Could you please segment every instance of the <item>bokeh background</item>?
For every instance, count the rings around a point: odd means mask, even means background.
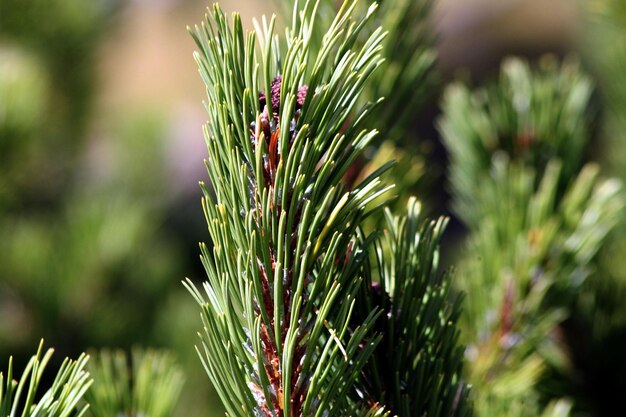
[[[186,276],[199,283],[204,277],[198,257],[198,242],[207,239],[197,182],[206,178],[203,162],[205,150],[201,127],[206,118],[202,104],[204,92],[192,55],[194,45],[185,28],[201,21],[209,2],[194,0],[0,0],[0,367],[13,355],[19,370],[42,338],[57,350],[57,359],[92,348],[150,346],[172,349],[185,370],[187,379],[177,416],[224,415],[193,349],[200,326],[199,309],[180,283]],[[437,32],[441,86],[455,75],[479,80],[496,73],[503,56],[513,54],[535,57],[547,52],[563,56],[573,51],[584,51],[585,17],[578,2],[567,0],[439,0],[432,20]],[[434,148],[433,166],[446,163],[432,123],[438,112],[438,98],[434,96],[414,125]],[[252,17],[273,13],[277,6],[269,1],[233,0],[221,2],[223,9],[240,11],[250,28]],[[446,212],[445,191],[440,191],[438,211]],[[443,175],[435,189],[445,190]],[[463,233],[453,227],[450,234]]]

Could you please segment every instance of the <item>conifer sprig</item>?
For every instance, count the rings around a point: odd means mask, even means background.
[[[362,382],[362,397],[369,403],[379,403],[394,416],[405,417],[420,415],[437,416],[467,416],[471,412],[467,402],[468,388],[462,380],[463,350],[458,343],[459,333],[457,322],[460,315],[460,297],[449,294],[450,284],[448,275],[439,273],[439,244],[448,219],[442,217],[434,221],[423,219],[420,203],[414,198],[409,198],[406,216],[393,216],[390,210],[385,209],[386,227],[383,237],[377,242],[375,252],[377,281],[370,283],[360,300],[363,313],[378,308],[385,313],[378,318],[375,328],[384,337],[364,370]]]
[[[12,358],[10,358],[6,374],[0,373],[0,415],[4,416],[41,417],[81,417],[86,411],[89,406],[78,404],[92,382],[89,374],[84,370],[88,360],[88,355],[83,354],[75,361],[66,358],[62,363],[50,387],[42,393],[38,392],[45,369],[53,353],[52,348],[43,353],[43,340],[35,355],[31,357],[20,377],[13,374],[13,367]],[[41,395],[38,399],[36,395]]]
[[[94,384],[84,397],[90,405],[89,415],[96,417],[108,417],[112,416],[127,417],[141,416],[160,417],[167,417],[171,416],[181,391],[184,380],[182,372],[171,357],[164,352],[134,348],[130,356],[130,363],[128,356],[121,350],[115,351],[103,350],[94,354],[88,368],[94,379]]]
[[[456,211],[471,231],[468,247],[459,267],[458,286],[468,294],[462,322],[468,346],[468,380],[474,387],[476,410],[479,415],[495,415],[508,408],[515,415],[534,416],[540,413],[539,393],[535,387],[548,366],[566,372],[568,359],[557,328],[570,314],[575,295],[594,268],[594,257],[621,216],[624,206],[624,198],[620,182],[614,179],[601,180],[598,167],[592,164],[582,166],[582,152],[588,137],[587,119],[590,82],[572,63],[559,67],[550,59],[534,72],[521,60],[509,60],[503,66],[501,81],[488,89],[471,92],[459,84],[450,88],[445,97],[441,131],[451,155],[451,178]],[[570,409],[562,402],[543,411],[560,414]]]
[[[437,193],[433,187],[442,176],[443,167],[431,160],[427,167],[428,154],[433,152],[432,143],[417,137],[415,122],[419,117],[423,105],[432,94],[437,83],[437,76],[434,66],[436,58],[435,39],[431,16],[434,4],[433,0],[374,0],[377,7],[371,22],[364,29],[357,41],[361,45],[369,33],[380,25],[388,34],[382,42],[381,56],[385,59],[379,70],[373,73],[362,94],[361,102],[381,100],[381,104],[374,107],[368,114],[366,124],[369,128],[378,129],[380,133],[364,155],[353,164],[347,176],[348,181],[355,181],[366,176],[393,159],[395,165],[381,178],[395,186],[396,193],[400,198],[386,204],[394,211],[403,211],[409,195],[422,195]],[[315,13],[316,17],[311,30],[311,50],[318,50],[322,48],[324,28],[330,25],[341,3],[334,0],[322,0],[306,13]],[[285,20],[291,19],[295,27],[301,21],[300,14],[292,13],[298,0],[275,0]],[[367,231],[384,227],[385,220],[382,215],[371,219],[364,227]],[[425,199],[427,205],[432,202]]]
[[[388,33],[383,46],[384,66],[375,75],[375,80],[370,84],[368,93],[371,98],[384,97],[383,105],[377,107],[370,120],[373,126],[382,126],[381,134],[407,148],[415,144],[408,139],[415,137],[414,124],[425,101],[430,96],[435,85],[435,74],[433,70],[436,61],[435,36],[431,26],[431,14],[434,2],[430,0],[379,0],[379,8],[377,12],[378,22]]]
[[[376,133],[363,129],[363,119],[369,108],[355,108],[365,82],[382,61],[379,53],[383,36],[381,29],[374,31],[361,48],[354,45],[362,28],[372,17],[376,5],[372,5],[363,17],[356,16],[357,1],[345,1],[325,34],[322,48],[316,52],[310,50],[311,35],[317,2],[307,1],[296,17],[297,21],[282,44],[274,33],[274,18],[262,22],[261,44],[257,47],[257,34],[244,35],[240,18],[235,13],[231,26],[217,5],[210,16],[193,34],[200,51],[196,56],[202,77],[207,86],[209,122],[204,130],[209,153],[207,166],[214,193],[205,185],[203,203],[213,247],[201,246],[202,258],[208,277],[203,293],[187,281],[186,285],[203,309],[202,361],[230,416],[252,416],[346,415],[357,410],[347,394],[377,342],[375,337],[363,343],[379,313],[374,310],[357,328],[349,328],[356,295],[361,284],[360,267],[366,256],[365,246],[356,238],[358,224],[369,212],[368,204],[385,191],[375,174],[349,191],[341,183],[346,170]]]
[[[407,136],[412,136],[409,126],[414,120],[420,106],[427,97],[434,83],[432,70],[435,62],[434,36],[430,26],[430,16],[433,6],[432,0],[375,0],[376,8],[372,23],[364,29],[366,33],[380,26],[388,33],[383,41],[381,54],[385,58],[380,70],[375,72],[365,89],[363,99],[375,101],[382,97],[384,105],[378,106],[371,112],[369,125],[381,131],[381,138],[386,139],[390,138],[408,147]],[[321,0],[315,7],[304,11],[305,14],[316,13],[316,18],[311,32],[313,50],[322,49],[324,41],[321,35],[334,17],[340,3],[334,0]],[[298,0],[276,0],[286,17],[297,9]],[[292,25],[297,26],[302,19],[300,14],[293,13]],[[362,43],[367,37],[361,34],[357,42]]]
[[[592,89],[591,82],[574,61],[559,65],[553,57],[544,57],[537,69],[533,71],[528,63],[519,59],[509,59],[503,62],[499,81],[474,91],[460,83],[452,84],[446,91],[444,101],[445,115],[440,124],[440,132],[451,157],[450,178],[451,187],[454,194],[453,205],[454,212],[469,226],[477,225],[484,216],[481,199],[477,197],[483,185],[483,177],[489,173],[494,157],[503,153],[534,169],[539,179],[551,159],[558,158],[562,166],[559,182],[559,193],[563,191],[568,179],[576,176],[582,162],[583,147],[588,139],[589,125],[589,101]]]

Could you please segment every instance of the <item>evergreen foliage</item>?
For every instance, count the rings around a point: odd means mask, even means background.
[[[431,156],[433,145],[431,141],[417,137],[414,126],[415,121],[427,100],[432,97],[436,83],[434,36],[430,20],[433,4],[433,0],[377,0],[373,19],[363,30],[366,34],[380,26],[387,34],[383,40],[381,54],[384,59],[379,69],[372,74],[361,96],[361,103],[382,101],[367,114],[366,124],[370,128],[380,132],[363,155],[351,166],[347,179],[354,181],[364,178],[393,159],[395,165],[380,177],[386,182],[393,183],[399,198],[393,203],[387,203],[396,211],[403,211],[409,195],[430,195],[437,193],[432,188],[435,182],[441,179],[444,170],[431,162],[426,170],[426,160]],[[333,19],[341,2],[333,0],[320,0],[318,7],[310,46],[315,51],[321,47],[323,40],[322,35]],[[293,0],[276,0],[286,18],[292,14],[297,2]],[[384,227],[382,216],[375,221],[376,227]],[[367,36],[361,36],[356,42],[361,45]],[[359,8],[363,11],[367,5],[361,4]],[[432,201],[425,201],[427,205],[432,205]]]
[[[145,416],[156,417],[167,417],[171,416],[183,386],[183,374],[170,355],[164,352],[149,350],[145,351],[135,348],[129,358],[124,352],[119,350],[115,351],[104,350],[97,353],[87,367],[94,380],[94,384],[85,396],[86,401],[91,405],[88,414],[94,417],[108,417],[112,416],[127,417]]]
[[[89,358],[83,353],[76,361],[65,358],[49,388],[41,387],[40,386],[45,369],[53,353],[52,348],[43,353],[43,340],[36,354],[32,356],[21,375],[14,375],[12,359],[10,357],[6,374],[0,373],[0,415],[4,416],[41,417],[78,417],[83,415],[89,406],[80,404],[81,399],[92,382],[89,373],[85,371],[85,366]]]
[[[380,70],[375,73],[372,82],[368,83],[367,98],[374,100],[383,97],[383,105],[376,107],[370,118],[370,124],[380,130],[382,138],[393,140],[402,149],[406,149],[409,153],[414,143],[415,135],[413,131],[414,120],[427,99],[431,98],[436,76],[434,69],[435,60],[434,37],[430,22],[430,16],[433,6],[433,0],[379,0],[376,21],[387,33],[383,46],[382,54],[385,60]],[[414,183],[410,189],[415,189]]]
[[[435,61],[434,36],[430,26],[429,19],[433,6],[432,0],[377,0],[373,2],[377,6],[371,22],[362,31],[368,33],[380,26],[387,34],[381,43],[382,47],[381,54],[384,58],[379,70],[373,73],[364,90],[361,101],[375,101],[383,99],[384,105],[376,106],[369,115],[369,125],[379,131],[381,139],[392,139],[404,146],[411,144],[407,135],[411,136],[411,124],[419,108],[430,95],[434,82],[433,66]],[[334,0],[322,0],[318,3],[311,43],[315,51],[323,45],[323,34],[334,18],[341,3]],[[291,16],[298,7],[298,0],[281,0],[277,2],[282,8],[284,16]],[[362,13],[370,3],[363,3],[357,6]],[[357,42],[362,45],[367,38],[363,35]]]
[[[183,283],[201,309],[199,357],[229,416],[413,417],[476,416],[552,417],[622,415],[621,393],[626,385],[626,333],[624,241],[626,197],[620,180],[626,179],[623,169],[626,93],[623,68],[626,63],[626,8],[619,0],[589,0],[589,67],[597,73],[593,83],[574,59],[543,58],[535,65],[518,58],[505,59],[498,79],[477,89],[455,82],[444,93],[439,129],[450,159],[449,176],[453,212],[469,232],[453,271],[442,271],[440,246],[448,218],[427,219],[429,196],[424,184],[433,179],[434,163],[426,163],[422,145],[413,145],[415,112],[428,99],[436,77],[434,39],[428,23],[435,2],[429,0],[281,0],[284,20],[263,17],[248,34],[238,14],[228,18],[216,4],[192,35],[199,50],[194,56],[207,91],[205,135],[209,181],[200,183],[210,242],[199,247],[208,280],[202,284]],[[30,315],[31,331],[63,336],[63,343],[128,342],[137,328],[144,339],[156,314],[168,314],[156,300],[172,267],[171,248],[153,243],[154,199],[163,179],[144,175],[145,167],[160,157],[152,146],[144,164],[123,153],[145,143],[132,138],[158,135],[158,127],[121,134],[116,153],[126,168],[94,187],[75,184],[68,166],[77,160],[91,94],[92,50],[117,2],[55,1],[45,25],[41,23],[42,2],[7,1],[0,8],[0,93],[8,104],[0,103],[0,237],[0,308],[24,303],[39,309]],[[53,353],[41,345],[17,378],[11,357],[6,374],[0,373],[0,416],[166,417],[172,415],[184,381],[180,367],[164,352],[134,349],[130,358],[116,349],[64,361],[55,376],[44,375]],[[0,321],[0,351],[26,342],[17,314]],[[59,145],[56,151],[70,155],[67,167],[48,162],[42,138]],[[592,146],[595,97],[603,104],[599,145]],[[52,166],[63,171],[47,196],[38,193]],[[131,303],[115,302],[110,310],[95,302],[100,296],[117,300],[117,291],[136,296]],[[111,200],[106,191],[124,184],[127,190]],[[62,104],[45,121],[53,97]],[[29,211],[40,200],[49,205],[45,212]],[[90,326],[75,324],[76,318],[88,315]],[[133,253],[131,246],[150,246],[149,252]],[[64,219],[57,225],[49,225],[52,213]],[[418,189],[424,202],[407,195]],[[609,161],[608,169],[590,159]],[[142,259],[140,271],[129,266]],[[284,36],[275,28],[284,22]]]
[[[590,90],[589,82],[571,62],[557,68],[550,59],[534,72],[522,60],[509,60],[503,64],[502,75],[498,84],[472,92],[462,85],[449,87],[444,100],[444,115],[439,126],[451,157],[451,181],[457,213],[471,231],[467,249],[459,268],[458,286],[467,293],[463,326],[468,347],[468,377],[476,396],[477,415],[497,415],[508,409],[514,415],[539,415],[541,406],[541,388],[537,387],[548,366],[568,373],[569,361],[558,327],[571,315],[576,294],[594,269],[594,258],[623,213],[624,199],[620,182],[615,179],[601,180],[598,167],[592,164],[582,165],[582,152],[589,136],[585,117]],[[563,406],[547,409],[546,413],[562,413],[569,408],[562,402]]]
[[[382,29],[371,30],[367,36],[362,31],[376,15],[377,4],[361,6],[358,1],[344,1],[320,43],[314,44],[317,10],[324,2],[306,1],[301,8],[295,3],[292,27],[287,29],[284,44],[273,34],[274,20],[263,20],[260,48],[256,49],[256,33],[244,34],[237,13],[231,26],[217,5],[209,19],[194,31],[200,73],[207,86],[209,122],[204,131],[210,156],[207,165],[213,191],[205,185],[203,203],[213,247],[200,246],[208,278],[203,292],[188,281],[186,285],[202,307],[204,328],[199,355],[230,416],[375,415],[391,412],[406,416],[429,412],[436,415],[465,414],[465,388],[460,379],[461,351],[456,347],[458,304],[447,305],[447,285],[436,276],[437,250],[443,221],[420,227],[418,205],[412,200],[407,220],[392,219],[388,212],[390,240],[384,245],[360,229],[364,218],[379,209],[368,204],[386,192],[378,177],[386,165],[350,189],[341,182],[349,168],[376,134],[363,128],[373,104],[357,107],[369,77],[382,62]],[[398,346],[398,360],[388,374],[375,364],[384,352],[367,361],[381,339],[387,348]],[[373,270],[381,270],[381,296],[360,306],[359,294],[371,292]],[[368,268],[370,251],[379,255],[378,268]],[[394,260],[388,264],[381,256],[388,250]]]
[[[463,350],[457,343],[459,335],[457,323],[460,314],[461,298],[457,296],[451,302],[449,274],[441,274],[438,269],[440,259],[439,244],[448,219],[442,217],[434,221],[424,219],[420,203],[414,198],[409,198],[406,216],[394,216],[389,209],[385,209],[386,226],[383,237],[375,242],[375,274],[368,270],[367,277],[376,276],[377,280],[369,282],[359,300],[363,317],[369,311],[379,309],[385,313],[378,318],[374,329],[382,335],[382,339],[365,367],[361,386],[363,397],[370,403],[383,404],[393,415],[402,416],[426,415],[431,416],[467,416],[471,414],[467,399],[468,390],[462,379]]]
[[[42,337],[63,356],[72,356],[89,347],[108,345],[127,347],[137,343],[154,343],[158,315],[162,314],[165,300],[176,288],[185,268],[179,252],[180,244],[164,228],[172,198],[166,194],[167,174],[153,169],[154,165],[165,166],[164,144],[167,123],[163,115],[128,108],[120,109],[119,114],[91,113],[91,102],[99,92],[96,83],[96,70],[104,32],[115,26],[118,1],[55,0],[26,2],[7,0],[0,2],[0,359],[13,355],[15,366],[22,366],[29,360],[32,346]]]
[[[621,415],[626,413],[626,406],[621,399],[621,394],[626,388],[626,363],[623,358],[623,353],[626,349],[626,310],[624,300],[626,296],[626,266],[623,255],[626,245],[626,216],[622,216],[618,225],[600,251],[597,262],[598,268],[581,289],[576,301],[576,309],[566,328],[566,337],[570,345],[577,377],[563,386],[576,397],[576,404],[588,415]],[[585,3],[584,35],[582,41],[584,62],[593,72],[602,106],[599,128],[590,151],[601,163],[604,171],[617,176],[624,182],[626,178],[625,164],[626,120],[624,109],[626,105],[626,80],[623,69],[626,64],[626,16],[623,2],[614,0],[591,0]]]
[[[308,52],[309,16],[315,16],[313,3],[304,4],[303,21],[295,24],[287,39],[287,51],[283,54],[273,32],[274,19],[265,26],[260,64],[256,54],[254,33],[244,37],[239,17],[234,14],[232,30],[219,8],[215,7],[212,20],[196,30],[195,38],[200,49],[198,60],[209,97],[207,108],[210,120],[205,133],[210,156],[207,165],[216,197],[205,187],[204,205],[213,245],[213,255],[202,245],[203,260],[209,279],[205,286],[206,297],[193,287],[189,288],[203,308],[204,333],[202,358],[204,364],[230,415],[315,415],[350,412],[347,393],[376,342],[372,340],[364,350],[359,347],[378,313],[373,311],[362,325],[352,330],[348,326],[361,280],[357,274],[365,254],[354,238],[359,219],[366,215],[366,204],[385,190],[374,176],[350,192],[340,183],[346,169],[375,134],[362,129],[359,118],[346,124],[365,79],[380,63],[381,30],[374,33],[363,50],[351,50],[359,28],[370,15],[356,21],[352,14],[356,3],[346,3],[327,33],[325,45],[315,57]]]
[[[536,71],[532,71],[527,63],[518,59],[509,59],[503,63],[499,81],[475,92],[460,84],[454,84],[447,89],[444,99],[444,117],[440,129],[451,160],[449,176],[453,194],[453,207],[455,214],[469,226],[474,226],[490,214],[479,196],[482,191],[485,177],[489,175],[494,160],[506,156],[536,172],[538,183],[549,162],[555,158],[559,159],[561,166],[557,183],[559,194],[563,192],[568,180],[579,171],[583,155],[583,148],[589,137],[589,100],[591,92],[591,83],[588,77],[582,74],[575,62],[567,62],[561,66],[552,58],[544,57]]]

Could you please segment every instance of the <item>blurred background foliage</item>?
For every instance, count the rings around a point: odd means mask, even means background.
[[[200,21],[207,2],[192,0],[0,0],[0,363],[13,353],[16,368],[21,370],[41,337],[58,350],[57,359],[93,348],[112,347],[128,350],[134,345],[170,348],[187,376],[176,415],[224,415],[193,350],[199,321],[195,304],[179,283],[185,277],[203,281],[196,242],[207,240],[197,181],[206,177],[202,161],[206,153],[200,129],[206,118],[201,102],[205,94],[190,52],[195,48],[184,27]],[[381,109],[379,117],[388,126],[390,139],[365,164],[365,172],[395,157],[399,162],[390,179],[400,183],[399,190],[417,192],[431,214],[449,213],[447,154],[435,128],[443,86],[455,76],[476,82],[497,77],[503,57],[514,54],[533,59],[549,52],[557,57],[577,54],[595,84],[589,117],[593,140],[586,144],[585,159],[598,161],[602,172],[626,179],[626,16],[623,0],[551,1],[439,0],[432,11],[430,28],[408,26],[436,44],[437,62],[429,55],[418,65],[436,69],[423,79],[429,100],[409,101],[404,109]],[[573,376],[567,381],[554,377],[562,392],[580,400],[580,412],[606,416],[626,387],[626,267],[626,219],[622,219],[610,242],[598,255],[597,267],[576,300],[578,312],[565,322],[563,338],[570,341]],[[251,17],[274,13],[276,4],[251,0],[221,2],[225,10],[239,10],[251,28]],[[442,253],[448,262],[455,260],[467,229],[453,216]],[[562,140],[557,148],[565,153],[569,147]],[[380,88],[389,88],[381,72]],[[582,146],[574,131],[574,146]]]

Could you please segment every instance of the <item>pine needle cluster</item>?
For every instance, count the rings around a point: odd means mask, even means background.
[[[596,255],[619,220],[624,208],[624,197],[620,180],[601,178],[598,166],[592,163],[583,165],[583,150],[589,139],[589,103],[591,83],[574,62],[559,65],[551,58],[545,58],[535,70],[521,59],[510,59],[503,64],[499,82],[473,91],[461,83],[449,87],[444,98],[444,115],[440,121],[440,129],[451,158],[451,182],[456,212],[470,230],[467,248],[459,266],[458,287],[467,294],[462,323],[468,350],[468,380],[474,387],[477,414],[486,416],[502,414],[532,416],[541,414],[544,393],[540,383],[549,369],[566,376],[572,369],[561,326],[572,315],[577,295],[594,270]],[[558,402],[545,409],[545,415],[563,415],[570,407],[569,400],[557,398]]]
[[[384,32],[376,23],[378,3],[343,2],[330,22],[317,21],[318,11],[330,6],[325,1],[294,3],[292,21],[283,40],[274,33],[275,19],[261,21],[256,32],[245,35],[237,13],[230,24],[217,5],[205,22],[192,32],[199,49],[196,58],[207,89],[209,121],[204,131],[209,153],[207,164],[211,187],[203,184],[203,203],[213,247],[200,246],[208,280],[201,290],[188,281],[186,285],[202,307],[204,328],[200,357],[230,416],[392,415],[464,415],[467,388],[461,379],[462,350],[457,347],[458,303],[448,303],[448,283],[437,271],[438,244],[445,220],[432,223],[420,220],[418,204],[412,199],[407,217],[395,218],[388,212],[387,240],[362,228],[366,217],[380,212],[388,187],[378,177],[389,167],[388,163],[356,184],[345,180],[348,171],[377,133],[369,128],[380,100],[366,101],[363,94],[372,76],[383,63]],[[380,361],[386,355],[395,355],[394,365],[382,370]]]
[[[84,415],[89,407],[81,402],[82,397],[93,382],[89,374],[85,369],[89,357],[83,353],[76,361],[65,359],[56,374],[50,386],[41,393],[39,392],[45,387],[40,387],[44,372],[54,351],[50,348],[43,354],[43,340],[39,346],[36,354],[32,356],[21,375],[14,375],[12,359],[10,357],[6,374],[0,373],[0,416],[44,417],[78,417]]]
[[[405,196],[407,178],[424,177],[411,156],[403,159],[399,190],[388,179],[393,162],[385,160],[406,150],[415,111],[426,100],[434,78],[435,51],[427,20],[434,4],[429,0],[280,0],[286,18],[284,35],[280,35],[276,16],[255,22],[255,30],[247,33],[237,12],[229,17],[215,4],[203,22],[190,31],[199,51],[194,54],[206,91],[207,182],[200,182],[210,243],[199,245],[207,280],[199,285],[187,279],[183,284],[201,309],[199,359],[230,417],[359,417],[468,416],[568,417],[583,408],[557,384],[574,379],[578,349],[595,349],[626,326],[619,308],[619,274],[602,264],[624,243],[612,233],[622,225],[626,199],[620,180],[606,176],[599,165],[586,159],[592,133],[594,84],[575,61],[546,57],[534,65],[516,57],[504,61],[498,80],[477,88],[455,82],[445,90],[438,127],[450,158],[449,179],[454,214],[469,231],[454,273],[442,269],[441,243],[449,218],[428,219],[418,198]],[[0,373],[0,416],[97,417],[166,417],[173,414],[185,377],[170,355],[134,349],[129,359],[123,352],[106,350],[64,362],[46,390],[43,375],[53,353],[41,345],[20,376],[15,375],[11,358],[6,373]],[[589,1],[597,19],[624,20],[624,7],[610,0]],[[572,328],[593,323],[592,342],[572,343]],[[626,55],[615,53],[599,70],[612,75]],[[606,93],[608,102],[619,108],[626,100],[622,89]],[[609,128],[621,127],[622,115],[608,112]],[[616,275],[608,286],[601,275]]]

